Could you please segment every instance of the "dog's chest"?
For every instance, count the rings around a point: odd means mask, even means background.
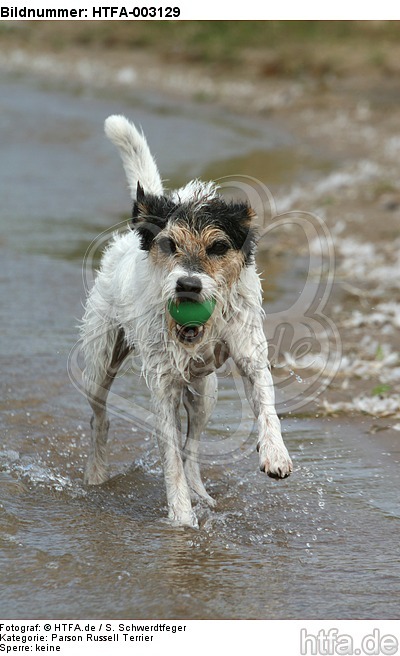
[[[196,351],[196,356],[189,359],[187,369],[190,379],[195,378],[203,377],[208,375],[219,369],[225,362],[230,355],[228,345],[222,340],[216,340],[213,342],[209,342],[203,345]]]

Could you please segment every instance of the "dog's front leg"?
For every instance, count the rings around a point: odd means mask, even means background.
[[[185,387],[183,393],[183,403],[188,415],[188,432],[183,451],[183,456],[185,460],[184,467],[188,483],[191,489],[210,506],[213,507],[217,504],[207,492],[201,479],[199,461],[199,446],[201,434],[206,425],[214,407],[217,399],[217,378],[215,372],[203,378],[194,378],[189,386]]]
[[[286,478],[292,471],[292,463],[288,452],[282,438],[279,418],[276,413],[274,388],[268,358],[268,348],[261,322],[257,317],[251,326],[237,326],[236,338],[232,340],[230,346],[231,354],[242,376],[247,397],[250,404],[258,421],[258,443],[257,448],[259,455],[260,469],[273,478]]]
[[[156,430],[160,453],[165,479],[169,518],[173,523],[197,528],[198,524],[196,516],[192,509],[189,487],[185,475],[181,450],[181,431],[179,411],[179,407],[181,396],[181,389],[165,385],[163,392],[159,391],[155,400],[155,408],[157,420]]]

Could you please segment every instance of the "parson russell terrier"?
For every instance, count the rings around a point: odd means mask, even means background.
[[[258,421],[258,445],[260,469],[275,478],[285,478],[292,472],[292,463],[281,436],[280,423],[275,410],[273,383],[269,367],[267,342],[263,329],[263,314],[260,282],[255,265],[256,230],[253,224],[254,212],[245,202],[225,202],[214,183],[195,180],[175,191],[165,191],[156,165],[145,138],[124,116],[112,115],[105,122],[105,134],[119,149],[134,204],[130,230],[114,237],[104,253],[99,273],[88,298],[82,326],[83,345],[85,360],[84,383],[88,400],[93,412],[91,423],[91,450],[85,473],[85,482],[92,485],[101,484],[107,479],[107,438],[109,426],[106,409],[107,396],[120,365],[130,353],[140,354],[143,375],[152,394],[157,425],[156,431],[165,478],[169,517],[174,524],[197,527],[198,523],[191,502],[191,495],[198,495],[212,507],[215,503],[206,490],[201,479],[198,455],[200,437],[216,402],[217,390],[216,371],[228,357],[232,358],[242,376],[247,397]],[[202,302],[215,299],[215,309],[204,325],[179,325],[168,312],[168,302]],[[182,401],[188,416],[188,431],[183,447],[180,423],[180,405]]]

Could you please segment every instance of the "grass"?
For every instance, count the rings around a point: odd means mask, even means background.
[[[61,51],[74,47],[90,50],[100,49],[104,51],[116,49],[129,50],[139,49],[161,55],[164,61],[184,62],[224,68],[239,67],[251,67],[258,76],[272,76],[297,77],[304,75],[319,77],[329,74],[341,74],[353,66],[363,65],[378,69],[390,69],[390,54],[399,42],[399,22],[395,21],[137,21],[53,21],[4,22],[0,23],[0,44],[14,44]]]
[[[391,387],[390,385],[386,384],[381,384],[373,388],[372,392],[372,396],[381,396],[390,392],[392,388]]]

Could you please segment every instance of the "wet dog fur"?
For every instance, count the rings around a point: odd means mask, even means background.
[[[247,397],[258,421],[258,448],[260,469],[271,477],[285,478],[292,472],[292,464],[281,435],[280,423],[275,410],[273,385],[268,359],[268,348],[263,329],[263,312],[261,302],[261,287],[254,260],[256,241],[253,210],[245,202],[226,202],[214,183],[195,180],[175,191],[165,191],[159,173],[144,136],[125,117],[113,115],[105,121],[106,134],[119,150],[133,201],[132,219],[129,231],[114,236],[103,256],[100,269],[87,301],[82,327],[82,338],[85,361],[84,381],[87,397],[93,412],[91,423],[91,449],[85,473],[86,484],[99,485],[108,478],[107,441],[109,425],[106,407],[108,393],[119,368],[130,353],[140,353],[143,375],[152,393],[157,421],[156,431],[165,479],[169,519],[177,525],[198,526],[198,521],[192,507],[192,496],[202,498],[211,506],[216,505],[201,481],[199,462],[199,440],[217,400],[217,370],[228,357],[232,358],[242,376]],[[204,326],[179,326],[167,311],[168,301],[202,301],[216,299],[215,311]],[[182,402],[188,415],[188,431],[183,447],[180,423],[180,406]]]

